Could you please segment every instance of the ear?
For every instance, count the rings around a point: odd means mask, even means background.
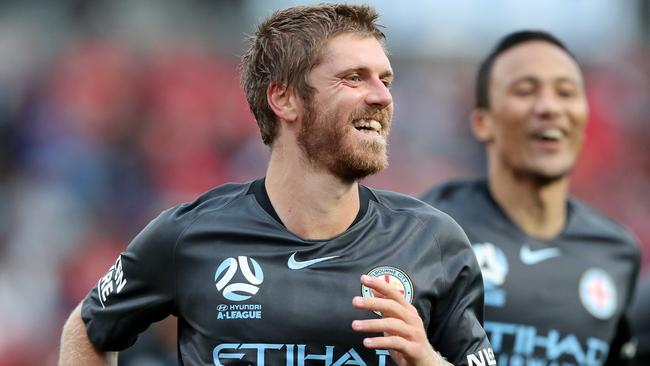
[[[471,123],[472,131],[476,139],[484,143],[490,143],[493,139],[493,120],[487,109],[480,108],[478,109],[474,109],[471,114]]]
[[[290,88],[283,84],[273,83],[272,81],[267,88],[267,101],[270,107],[279,119],[290,122],[294,122],[298,116],[298,109],[299,103],[294,89]]]

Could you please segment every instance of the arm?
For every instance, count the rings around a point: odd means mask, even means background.
[[[68,329],[77,322],[85,328],[86,336],[97,352],[118,352],[132,346],[136,341],[138,336],[147,329],[149,325],[166,317],[173,312],[174,304],[173,246],[176,236],[168,230],[167,218],[162,216],[151,223],[133,239],[126,250],[120,254],[116,261],[99,280],[94,288],[90,290],[83,302],[70,317]]]
[[[354,330],[360,332],[378,332],[383,333],[383,337],[364,338],[364,346],[373,349],[388,349],[394,361],[401,366],[453,366],[442,357],[429,343],[422,321],[415,307],[406,301],[398,291],[383,281],[364,275],[361,279],[362,284],[372,289],[377,297],[373,298],[354,297],[353,306],[358,309],[381,312],[384,316],[380,319],[356,320],[351,324]]]
[[[90,341],[87,334],[84,322],[81,317],[81,302],[72,312],[65,324],[62,332],[60,350],[58,365],[61,366],[90,365],[105,366],[117,366],[117,352],[111,352],[104,353],[97,351]]]
[[[617,327],[615,338],[610,343],[610,347],[608,357],[605,363],[605,366],[620,366],[629,365],[634,353],[633,351],[631,356],[628,351],[629,347],[636,347],[633,343],[632,335],[629,322],[628,321],[627,316],[624,315],[619,321]]]
[[[646,307],[640,306],[639,302],[643,297],[642,282],[637,288],[637,282],[639,278],[640,262],[641,253],[639,252],[640,244],[637,238],[631,238],[629,240],[634,251],[630,251],[629,258],[629,262],[633,263],[633,268],[630,273],[628,285],[628,294],[625,301],[625,307],[622,314],[617,323],[615,336],[610,342],[610,346],[608,356],[604,366],[619,366],[632,365],[634,356],[638,348],[638,341],[639,332],[635,327],[639,325],[639,315],[647,313]],[[644,286],[650,290],[649,282]]]

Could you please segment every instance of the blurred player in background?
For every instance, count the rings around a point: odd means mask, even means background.
[[[635,337],[635,357],[632,366],[645,366],[650,365],[650,274],[646,273],[641,279],[638,284],[630,314],[630,318],[632,326],[633,333]]]
[[[167,210],[149,224],[135,239],[71,315],[63,330],[60,358],[61,365],[101,365],[129,346],[150,324],[172,314],[178,317],[179,363],[191,365],[294,365],[315,364],[338,365],[450,365],[443,357],[457,365],[494,365],[493,354],[481,324],[483,291],[479,268],[466,236],[453,220],[419,201],[403,195],[371,189],[357,184],[358,180],[383,169],[387,164],[387,142],[394,106],[389,88],[393,75],[375,10],[367,6],[327,5],[296,7],[277,12],[260,25],[242,62],[242,82],[251,109],[258,122],[264,143],[272,148],[266,177],[249,183],[223,185],[186,204]]]
[[[621,347],[630,337],[625,315],[630,302],[640,264],[640,251],[634,237],[627,231],[591,207],[570,196],[570,174],[582,147],[588,110],[582,73],[574,57],[558,39],[546,32],[520,31],[509,35],[502,39],[482,63],[478,72],[476,87],[476,107],[471,118],[473,133],[486,147],[488,173],[487,180],[447,182],[433,188],[422,196],[423,200],[448,213],[463,227],[470,239],[482,269],[485,285],[485,326],[500,365],[605,365],[622,365]]]

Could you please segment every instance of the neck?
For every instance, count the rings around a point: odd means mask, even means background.
[[[567,202],[569,191],[569,179],[566,177],[553,182],[541,184],[532,177],[518,174],[509,170],[502,170],[498,172],[491,168],[489,176],[489,189],[495,200],[517,226],[528,235],[543,239],[551,239],[557,236],[564,228],[567,217]]]
[[[328,239],[342,233],[351,225],[359,211],[360,205],[357,183],[344,181],[322,168],[318,169],[305,158],[301,150],[294,144],[273,147],[266,176],[265,185],[271,204],[288,230],[304,239],[313,240],[319,240]]]

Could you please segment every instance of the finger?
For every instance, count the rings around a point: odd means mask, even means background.
[[[395,318],[384,318],[380,319],[358,320],[352,321],[352,327],[355,332],[376,333],[386,333],[392,336],[399,336],[408,339],[412,339],[415,334],[416,336],[416,330],[412,327],[403,321]]]
[[[402,320],[409,324],[422,326],[422,320],[416,308],[411,304],[406,302],[401,304],[391,299],[375,298],[368,298],[357,296],[353,298],[352,304],[356,309],[380,312],[382,317],[394,317]]]
[[[383,317],[395,317],[403,320],[411,317],[408,309],[391,299],[375,298],[366,298],[359,296],[353,298],[352,304],[356,309],[380,312]]]
[[[372,292],[373,297],[380,298],[386,298],[386,296],[385,296],[381,293],[373,289],[371,289],[371,294]]]
[[[389,350],[396,351],[406,354],[410,354],[411,350],[410,343],[402,337],[396,336],[386,336],[384,337],[372,337],[364,338],[363,344],[366,348],[373,349],[385,349]]]
[[[437,365],[449,365],[442,356],[433,349],[429,343],[423,343],[419,344],[407,341],[403,338],[395,336],[386,336],[384,337],[371,337],[363,339],[363,344],[366,348],[373,349],[388,349],[391,353],[391,357],[396,361],[396,357],[401,360],[400,364]]]
[[[408,304],[403,294],[401,293],[393,286],[379,278],[374,277],[366,275],[361,275],[361,283],[365,286],[373,290],[373,294],[378,293],[382,295],[382,297],[388,298],[396,301],[401,304]]]

